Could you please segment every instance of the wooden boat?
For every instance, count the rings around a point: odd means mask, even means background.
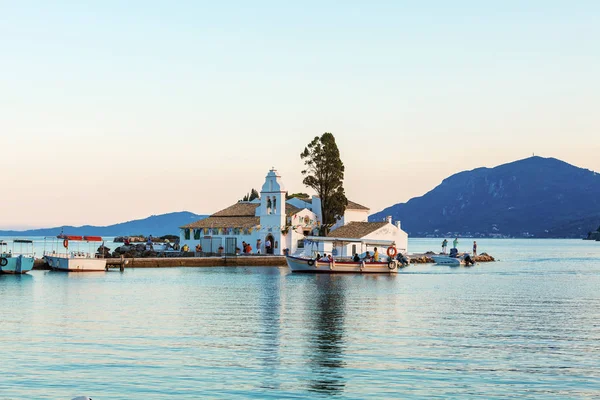
[[[292,272],[332,273],[397,273],[400,265],[398,261],[394,260],[383,262],[371,262],[359,261],[361,262],[347,261],[324,261],[308,258],[290,256],[286,256],[287,263]]]
[[[333,250],[329,253],[334,255],[331,259],[323,258],[317,258],[318,251],[305,249],[305,253],[296,255],[286,255],[286,261],[289,267],[292,272],[329,273],[397,273],[399,269],[408,265],[409,261],[405,256],[399,256],[400,261],[396,259],[397,251],[394,241],[356,238],[309,237],[308,241],[314,245],[316,244],[319,251],[324,251],[326,245]],[[351,256],[350,249],[355,247],[360,244],[361,254],[364,249],[374,248],[378,246],[383,249],[387,247],[386,255],[380,255],[380,262],[373,262],[363,256],[360,261],[353,261]]]
[[[99,243],[103,242],[102,238],[98,236],[81,236],[59,235],[53,243],[53,249],[50,251],[44,251],[44,258],[50,267],[55,270],[84,272],[82,271],[106,271],[106,261],[101,254],[96,254],[95,248]],[[62,246],[64,250],[60,248],[60,239],[62,239]],[[81,249],[82,246],[87,247],[87,251]],[[75,250],[69,250],[70,248]]]

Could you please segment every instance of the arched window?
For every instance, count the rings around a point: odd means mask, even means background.
[[[273,197],[273,213],[276,214],[277,214],[277,208],[276,197]]]
[[[271,214],[271,209],[272,205],[270,196],[268,196],[267,199],[267,205],[266,203],[267,210],[267,214]]]

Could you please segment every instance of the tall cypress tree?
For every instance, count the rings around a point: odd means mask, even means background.
[[[325,132],[321,137],[316,136],[308,145],[300,155],[304,162],[306,169],[301,172],[304,176],[303,183],[307,186],[313,188],[321,200],[322,224],[320,234],[327,235],[330,229],[344,214],[348,201],[345,195],[343,186],[344,172],[345,169],[333,134]]]

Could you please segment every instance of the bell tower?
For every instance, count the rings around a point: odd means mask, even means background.
[[[281,180],[281,177],[273,167],[268,173],[261,190],[260,220],[262,241],[266,243],[266,237],[270,235],[274,240],[278,242],[278,248],[274,249],[276,254],[280,254],[282,248],[281,239],[282,236],[281,231],[286,225],[286,215],[285,204],[287,192]]]

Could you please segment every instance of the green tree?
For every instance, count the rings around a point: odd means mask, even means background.
[[[300,193],[286,194],[286,200],[288,200],[292,198],[308,199],[311,197],[306,193],[298,192]]]
[[[248,193],[240,200],[245,202],[247,201],[251,201],[257,198],[259,198],[259,194],[257,190],[253,188],[252,188],[250,193],[248,195]]]
[[[321,137],[316,136],[308,145],[300,155],[304,162],[306,169],[301,172],[304,176],[303,183],[307,186],[315,190],[321,201],[321,207],[322,225],[320,231],[320,235],[326,235],[330,229],[343,215],[348,203],[344,190],[343,185],[344,174],[345,168],[340,158],[339,150],[335,141],[333,134],[325,132]]]

